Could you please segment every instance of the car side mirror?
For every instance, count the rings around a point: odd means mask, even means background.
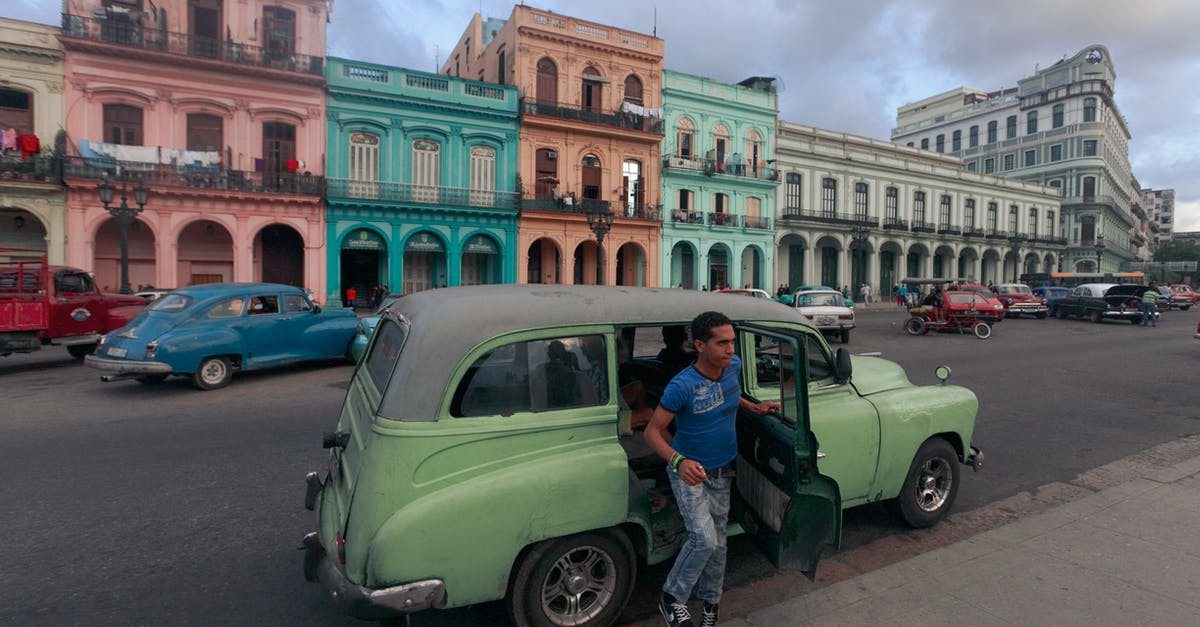
[[[850,380],[852,373],[852,365],[849,352],[844,348],[839,348],[836,353],[835,360],[835,378],[838,383],[844,383]]]
[[[314,303],[313,312],[315,314],[319,314],[322,310],[320,305],[315,305]]]

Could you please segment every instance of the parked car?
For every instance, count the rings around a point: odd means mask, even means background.
[[[348,358],[357,323],[354,311],[340,308],[323,309],[312,302],[303,290],[290,286],[262,283],[221,283],[180,288],[155,301],[127,325],[103,336],[97,354],[87,357],[85,364],[102,371],[104,382],[132,378],[144,383],[159,383],[171,375],[189,376],[198,389],[209,390],[227,386],[233,373],[305,361]]]
[[[735,289],[725,288],[727,289],[720,290],[719,293],[731,294],[771,300],[772,298],[769,293],[764,290],[755,288],[741,288]]]
[[[1168,286],[1159,286],[1166,303],[1159,308],[1168,309],[1174,308],[1185,311],[1190,309],[1194,303],[1195,292],[1185,291],[1181,291],[1176,288],[1181,288],[1185,290],[1191,290],[1187,285],[1172,285]]]
[[[796,292],[794,300],[794,306],[810,325],[814,326],[827,336],[833,335],[838,336],[843,344],[848,343],[851,331],[855,326],[855,318],[854,311],[844,305],[844,300],[839,292],[832,290],[813,290],[809,291]]]
[[[737,528],[752,534],[771,562],[814,572],[822,547],[839,542],[843,508],[887,500],[911,526],[930,526],[945,516],[957,495],[960,463],[979,467],[983,455],[971,445],[978,402],[973,392],[955,385],[914,386],[898,363],[831,350],[820,334],[787,309],[754,298],[727,298],[699,291],[555,285],[493,285],[431,290],[406,296],[384,311],[363,360],[354,372],[334,429],[321,438],[330,455],[324,470],[307,474],[305,507],[316,510],[316,530],[303,539],[305,577],[321,583],[333,601],[358,618],[376,619],[503,599],[517,625],[608,625],[616,621],[634,586],[638,566],[671,560],[687,536],[675,507],[664,464],[633,429],[628,390],[640,389],[653,400],[671,375],[665,360],[644,357],[644,345],[707,310],[721,310],[734,321],[744,395],[757,401],[779,400],[779,414],[737,414]]]
[[[148,288],[134,292],[134,295],[144,299],[145,303],[149,304],[174,290],[168,288],[164,289],[158,288]]]
[[[794,306],[795,293],[805,291],[834,291],[840,294],[840,290],[828,286],[820,285],[802,285],[789,293],[773,299],[785,305]],[[852,298],[843,297],[843,305],[848,308],[852,309],[856,306]]]
[[[1182,304],[1182,298],[1185,297],[1191,301],[1189,306],[1200,302],[1200,293],[1187,284],[1171,284],[1169,287],[1173,290],[1176,296],[1179,297]]]
[[[50,265],[44,255],[39,260],[0,262],[0,356],[33,352],[52,345],[64,346],[71,356],[80,359],[94,352],[102,334],[125,325],[143,309],[146,301],[133,295],[102,293],[90,273],[77,268]]]
[[[1077,286],[1071,292],[1069,296],[1057,300],[1051,314],[1061,319],[1072,317],[1087,318],[1096,323],[1106,320],[1123,320],[1136,324],[1140,321],[1142,315],[1140,309],[1141,297],[1149,288],[1145,286],[1096,283]]]
[[[1047,303],[1043,298],[1036,296],[1028,285],[1017,283],[994,284],[994,292],[1004,306],[1006,317],[1019,317],[1023,315],[1030,315],[1043,320],[1047,316],[1048,308]]]
[[[357,363],[365,352],[369,340],[377,325],[383,311],[392,303],[404,295],[398,293],[386,295],[374,313],[359,319],[356,329],[356,333],[351,346],[351,359]]]
[[[987,300],[988,306],[980,308],[979,315],[980,319],[991,324],[995,324],[1005,318],[1006,314],[1006,309],[1004,304],[993,291],[984,285],[980,284],[959,281],[951,285],[949,289],[960,291],[968,291],[975,292],[983,296]]]
[[[1055,286],[1043,286],[1033,288],[1032,293],[1046,302],[1048,315],[1053,309],[1054,303],[1059,299],[1070,295],[1070,288]]]

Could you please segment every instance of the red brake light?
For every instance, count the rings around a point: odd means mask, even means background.
[[[345,541],[342,537],[340,531],[335,537],[335,541],[339,565],[345,566]]]

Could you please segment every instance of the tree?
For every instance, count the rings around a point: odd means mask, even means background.
[[[1160,247],[1154,254],[1154,261],[1162,262],[1171,261],[1200,261],[1200,245],[1187,241],[1171,241]]]

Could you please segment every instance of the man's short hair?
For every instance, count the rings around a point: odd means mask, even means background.
[[[714,311],[707,311],[698,315],[693,321],[691,326],[692,336],[693,340],[698,341],[705,342],[713,336],[712,329],[721,326],[732,325],[732,321],[722,313]]]

